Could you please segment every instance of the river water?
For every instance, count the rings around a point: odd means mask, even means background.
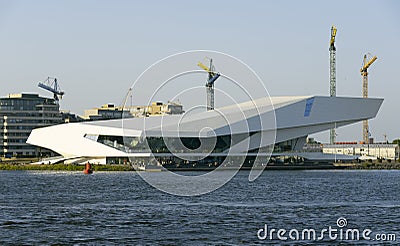
[[[386,242],[397,244],[400,242],[400,197],[398,193],[400,182],[400,171],[349,171],[326,170],[322,171],[266,171],[254,182],[248,182],[248,171],[240,171],[231,181],[221,188],[208,194],[194,197],[180,197],[161,192],[144,182],[136,172],[98,172],[91,175],[84,175],[80,172],[20,171],[0,171],[0,245],[151,245],[241,245],[264,244],[357,244],[361,245],[378,243],[376,235],[388,239],[391,233],[397,237]],[[370,230],[366,238],[340,238],[340,229],[357,229],[361,233],[366,229]],[[278,238],[276,233],[263,239],[263,235],[270,229],[286,229],[286,240]],[[302,237],[302,229],[314,229],[317,233],[317,239]],[[337,230],[336,237],[329,237],[326,233],[319,239],[321,230],[330,228]],[[289,230],[301,232],[299,236],[289,237]],[[339,227],[338,218],[347,220],[346,226]],[[163,172],[150,174],[163,178]],[[198,175],[194,172],[185,174]]]

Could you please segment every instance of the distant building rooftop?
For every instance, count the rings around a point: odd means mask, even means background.
[[[184,113],[182,104],[175,102],[169,102],[165,104],[159,101],[156,101],[147,106],[142,105],[121,107],[110,103],[102,105],[100,108],[95,108],[89,109],[84,111],[84,115],[82,118],[86,120],[98,120],[117,119],[135,117],[142,117],[155,116],[176,114],[180,114]]]
[[[11,93],[7,95],[7,98],[40,98],[38,94],[24,93]]]

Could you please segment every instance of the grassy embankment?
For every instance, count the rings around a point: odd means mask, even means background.
[[[372,162],[370,161],[361,163],[351,168],[352,169],[388,169],[386,170],[395,169],[400,169],[400,163],[398,160],[397,162],[391,161],[378,161],[380,160]]]
[[[63,171],[83,171],[85,167],[84,165],[61,164],[44,164],[40,165],[24,164],[12,164],[0,163],[0,170],[22,170],[26,171],[31,170],[40,170]],[[92,165],[93,172],[94,171],[132,171],[135,170],[131,167],[127,165]]]
[[[14,163],[0,162],[0,170],[26,170],[24,171],[33,170],[72,171],[83,171],[85,167],[84,165],[62,164],[43,164],[39,165],[18,163]],[[392,170],[400,170],[400,162],[388,161],[384,161],[379,160],[375,161],[369,161],[357,164],[353,166],[345,168],[347,169],[373,170],[381,169]],[[134,171],[133,167],[126,165],[98,165],[92,164],[93,171]]]

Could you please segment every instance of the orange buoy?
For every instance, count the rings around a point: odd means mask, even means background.
[[[85,174],[92,174],[93,172],[92,168],[91,170],[91,165],[88,161],[85,165],[85,170],[82,172]]]

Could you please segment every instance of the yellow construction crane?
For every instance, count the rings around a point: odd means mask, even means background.
[[[337,28],[333,25],[331,28],[331,36],[329,49],[330,53],[330,96],[332,97],[336,97],[336,56],[335,39],[337,31]],[[330,131],[330,144],[334,144],[336,140],[336,131],[333,127]]]
[[[366,76],[368,75],[367,70],[372,64],[374,62],[378,59],[377,58],[376,56],[373,56],[368,62],[367,55],[368,54],[364,55],[363,66],[360,70],[360,71],[362,75],[362,76]]]
[[[364,56],[362,68],[360,70],[363,80],[362,90],[363,98],[368,98],[368,72],[367,70],[372,64],[374,62],[378,59],[376,58],[378,57],[374,56],[371,58],[369,60],[366,53]],[[365,143],[369,143],[369,138],[370,134],[368,124],[368,120],[364,120],[363,123],[363,140]]]
[[[212,63],[212,59],[210,59],[210,63],[209,67],[208,67],[199,61],[197,65],[201,68],[204,69],[208,74],[208,78],[206,83],[207,101],[207,110],[214,110],[214,82],[220,77],[220,73],[215,73],[214,71],[215,69]]]

